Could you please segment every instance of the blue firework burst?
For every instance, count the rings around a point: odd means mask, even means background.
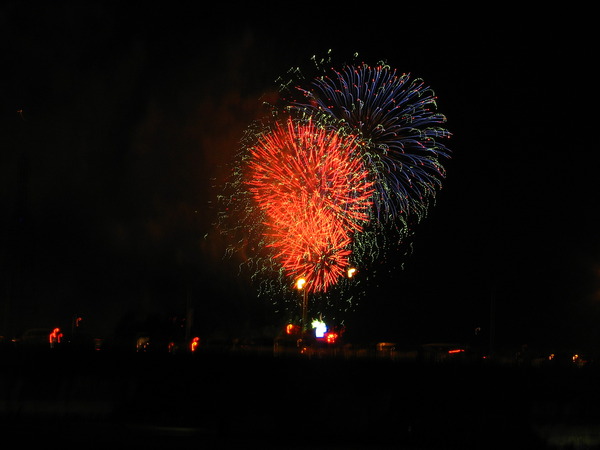
[[[419,79],[414,79],[408,74],[400,74],[386,65],[371,67],[365,64],[355,66],[347,65],[340,71],[332,69],[328,74],[314,78],[309,87],[298,86],[299,92],[303,94],[300,99],[291,101],[291,108],[312,115],[317,114],[329,118],[333,126],[348,127],[362,138],[364,155],[371,170],[376,189],[373,213],[380,224],[388,224],[398,219],[405,225],[410,217],[420,220],[426,215],[430,201],[434,198],[445,177],[444,161],[450,157],[450,151],[442,141],[452,135],[444,126],[446,120],[445,116],[437,112],[436,98],[432,90]]]

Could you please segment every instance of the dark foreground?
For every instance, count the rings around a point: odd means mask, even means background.
[[[541,368],[466,363],[454,364],[425,364],[369,359],[327,359],[201,353],[173,355],[48,352],[2,354],[0,378],[1,449],[16,440],[17,446],[37,445],[41,448],[204,448],[333,449],[552,448],[597,448],[600,443],[600,374],[596,368],[555,367]]]

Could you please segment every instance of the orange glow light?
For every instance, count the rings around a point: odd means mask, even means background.
[[[199,337],[194,337],[191,342],[190,346],[190,350],[193,352],[196,352],[198,345],[199,347],[200,339]]]
[[[49,337],[49,341],[51,345],[55,344],[60,343],[61,339],[63,335],[59,328],[55,328],[50,334]]]
[[[299,331],[299,326],[295,325],[290,323],[286,325],[286,334],[290,335],[295,334],[297,334]]]
[[[304,278],[299,278],[296,283],[296,287],[298,290],[302,290],[306,282],[306,279]]]

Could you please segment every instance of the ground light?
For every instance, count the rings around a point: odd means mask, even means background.
[[[315,337],[318,338],[322,338],[324,337],[326,332],[327,332],[327,327],[325,323],[319,320],[314,320],[311,325],[315,330]]]
[[[200,338],[198,337],[194,337],[191,341],[190,346],[190,350],[192,353],[196,351],[200,343]]]
[[[52,332],[49,335],[49,339],[50,347],[54,349],[55,345],[60,344],[63,336],[63,334],[59,328],[54,328]]]

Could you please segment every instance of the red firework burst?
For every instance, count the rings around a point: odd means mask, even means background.
[[[309,207],[304,211],[298,212],[299,216],[289,223],[274,222],[269,224],[270,231],[268,235],[273,243],[269,245],[277,250],[275,257],[285,269],[288,276],[294,280],[303,277],[306,281],[306,288],[308,292],[325,291],[339,279],[345,273],[349,263],[351,236],[338,220],[334,216],[316,208]]]
[[[248,185],[256,203],[266,216],[265,233],[271,247],[277,250],[275,257],[282,265],[288,275],[295,278],[301,276],[306,278],[308,291],[325,291],[343,274],[348,263],[352,233],[361,231],[368,218],[368,212],[371,205],[372,183],[367,181],[367,172],[360,158],[355,138],[316,126],[311,120],[300,122],[289,119],[284,126],[277,122],[274,129],[260,137],[256,145],[251,148]]]

